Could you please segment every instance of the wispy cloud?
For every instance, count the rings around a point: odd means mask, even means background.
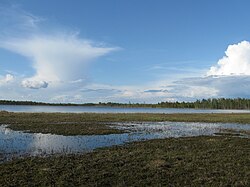
[[[14,80],[14,76],[10,74],[6,74],[6,75],[2,77],[0,75],[0,86],[4,84],[6,84]]]
[[[148,93],[159,93],[163,92],[164,93],[169,91],[167,90],[159,89],[156,89],[152,90],[146,90],[143,92]]]
[[[204,87],[202,88],[207,88],[207,91],[204,92],[202,96],[205,98],[212,97],[245,97],[249,98],[250,96],[249,92],[250,86],[250,76],[243,75],[239,75],[237,76],[222,76],[216,77],[212,76],[202,77],[197,77],[185,79],[176,82],[175,84],[178,88],[182,88],[186,86],[191,87],[189,88],[195,87],[199,88]]]
[[[33,34],[34,31],[39,32],[39,28],[38,26],[41,22],[45,21],[45,18],[37,16],[34,15],[22,9],[19,5],[13,4],[9,6],[0,6],[0,26],[1,30],[0,31],[1,35],[0,36],[1,40],[5,38],[6,37],[11,37],[23,35],[21,36],[27,36]]]

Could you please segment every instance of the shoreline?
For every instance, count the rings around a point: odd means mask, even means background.
[[[132,108],[130,109],[136,108],[141,109],[139,108],[152,109],[180,109],[203,110],[240,110],[238,111],[245,110],[249,110],[250,112],[250,108],[243,109],[241,108],[214,108],[210,107],[212,108],[192,107],[167,107],[159,106],[152,104],[150,104],[142,106],[133,106],[133,104],[129,105],[102,105],[96,104],[92,105],[88,105],[82,104],[84,105],[78,104],[33,104],[35,105],[29,104],[0,104],[0,106],[19,106],[42,107],[63,107],[82,107],[101,108]]]

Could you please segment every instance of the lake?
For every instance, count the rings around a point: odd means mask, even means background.
[[[67,136],[50,134],[32,133],[25,133],[21,131],[14,131],[9,129],[7,125],[0,125],[0,162],[8,160],[14,157],[33,156],[43,156],[60,153],[61,154],[73,154],[88,152],[98,148],[120,145],[130,142],[146,140],[151,139],[168,138],[172,137],[176,138],[181,137],[188,137],[205,135],[212,136],[216,135],[216,133],[221,133],[230,131],[233,135],[245,138],[249,138],[249,135],[243,133],[242,131],[250,131],[250,125],[246,124],[222,123],[209,123],[175,122],[148,122],[134,123],[113,123],[111,127],[114,128],[125,130],[125,133],[121,134],[97,135],[90,135]]]
[[[39,106],[19,105],[0,105],[0,111],[3,110],[11,112],[46,112],[51,113],[51,112],[72,113],[164,113],[168,114],[175,113],[250,113],[250,110],[232,110],[202,109],[190,109],[168,108],[128,108],[110,107],[106,107],[84,106]]]

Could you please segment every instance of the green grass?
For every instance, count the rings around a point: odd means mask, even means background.
[[[119,146],[108,148],[98,150],[94,152],[82,155],[60,156],[54,156],[46,158],[38,158],[36,157],[21,159],[15,161],[4,163],[0,165],[0,184],[3,186],[250,186],[250,148],[249,139],[229,137],[194,137],[192,138],[186,138],[153,140],[128,144],[124,146]]]
[[[122,133],[122,131],[116,129],[110,128],[110,123],[113,122],[150,121],[171,121],[194,122],[222,122],[235,123],[250,124],[250,114],[149,114],[145,114],[138,113],[134,114],[109,114],[87,113],[76,114],[70,113],[22,113],[0,112],[0,124],[9,124],[11,129],[16,130],[21,130],[33,132],[49,133],[67,135],[84,135],[101,134]]]
[[[20,130],[28,132],[39,133],[48,133],[66,135],[88,135],[101,134],[99,135],[107,134],[122,133],[122,131],[117,129],[111,128],[109,123],[100,122],[96,120],[92,120],[92,117],[87,117],[80,115],[71,114],[49,113],[18,113],[0,112],[0,124],[8,124],[10,129],[16,130]]]

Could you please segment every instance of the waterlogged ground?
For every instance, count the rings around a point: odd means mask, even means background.
[[[119,123],[111,123],[110,127],[119,130],[124,133],[104,135],[87,135],[67,136],[50,134],[34,133],[30,133],[19,131],[10,130],[7,125],[0,125],[0,155],[1,161],[9,160],[14,157],[33,156],[42,156],[60,153],[64,154],[79,153],[83,153],[91,151],[97,148],[107,147],[117,145],[121,145],[125,143],[144,140],[177,137],[209,136],[218,135],[227,135],[238,136],[249,139],[250,125],[246,124],[226,123],[209,123],[187,122],[123,122]]]
[[[250,126],[250,114],[147,114],[143,113],[121,114],[108,114],[86,113],[77,114],[57,113],[22,113],[0,112],[0,124],[8,124],[8,126],[0,126],[0,163],[0,186],[249,186],[250,172],[250,149],[249,145]],[[20,156],[25,157],[4,162],[14,156]],[[69,153],[82,153],[86,154],[66,154]],[[90,151],[96,148],[102,148],[94,151]],[[52,156],[53,153],[60,153]]]
[[[162,122],[166,121],[179,122],[190,122],[223,123],[231,123],[250,124],[250,114],[182,114],[150,114],[146,113],[116,114],[83,113],[79,114],[73,113],[20,113],[4,112],[0,112],[0,124],[8,124],[10,129],[18,131],[26,131],[34,133],[39,133],[48,134],[48,133],[60,135],[102,135],[122,133],[121,130],[110,127],[110,124],[116,122],[142,122],[140,121],[149,122]]]
[[[130,143],[123,146],[114,146],[83,154],[61,155],[46,157],[29,157],[8,162],[1,163],[0,172],[0,186],[6,187],[13,186],[117,186],[207,186],[250,186],[250,154],[249,139],[229,136],[199,136],[197,137],[171,138],[150,140],[146,141]]]

